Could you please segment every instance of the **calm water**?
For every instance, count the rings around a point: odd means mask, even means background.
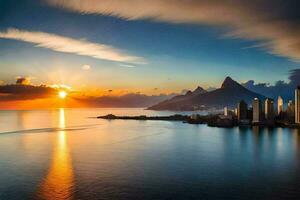
[[[119,199],[274,199],[300,198],[300,131],[295,129],[280,129],[236,128],[230,129],[210,128],[204,125],[191,125],[178,122],[148,121],[109,121],[91,118],[90,117],[109,113],[134,115],[139,114],[158,115],[171,114],[161,112],[145,111],[138,109],[62,109],[58,110],[30,111],[0,111],[0,199]]]

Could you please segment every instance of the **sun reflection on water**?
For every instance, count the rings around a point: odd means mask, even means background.
[[[72,163],[68,146],[67,133],[63,130],[66,126],[65,121],[65,112],[62,107],[59,111],[59,128],[61,129],[57,134],[56,138],[54,142],[54,148],[52,160],[47,175],[40,186],[38,194],[38,199],[43,199],[50,200],[54,199],[58,200],[67,199],[73,199],[73,193],[74,181]]]

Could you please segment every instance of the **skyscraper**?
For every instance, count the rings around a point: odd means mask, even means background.
[[[300,88],[299,85],[295,91],[295,123],[300,124]]]
[[[283,100],[281,96],[278,96],[277,104],[277,108],[278,114],[279,116],[283,111]]]
[[[238,114],[238,109],[236,107],[234,110],[234,115],[237,116]]]
[[[239,121],[242,120],[246,120],[247,118],[248,106],[246,102],[242,100],[243,101],[239,102],[237,109],[237,116]]]
[[[287,117],[290,123],[294,123],[295,117],[295,105],[293,101],[291,99],[288,103],[286,113],[287,113]]]
[[[269,120],[273,120],[274,118],[274,101],[271,99],[267,98],[265,101],[265,119],[269,121]]]
[[[224,107],[224,116],[228,116],[228,107]]]
[[[261,101],[257,98],[256,97],[253,101],[253,123],[257,123],[261,122],[262,118],[262,108]]]

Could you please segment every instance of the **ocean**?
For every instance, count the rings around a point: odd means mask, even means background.
[[[68,109],[13,111],[0,111],[0,199],[7,200],[42,199],[127,199],[131,200],[152,199],[281,199],[300,199],[300,130],[294,129],[276,128],[272,129],[255,127],[214,128],[203,125],[195,125],[179,122],[157,121],[128,121],[118,120],[112,121],[94,118],[98,116],[107,114],[126,115],[169,115],[174,112],[161,112],[138,109],[100,109]]]

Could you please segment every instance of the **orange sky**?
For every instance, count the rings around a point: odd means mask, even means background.
[[[68,98],[61,100],[63,99],[55,98],[47,98],[43,99],[27,100],[4,101],[3,100],[0,104],[0,109],[7,110],[5,109],[12,110],[16,109],[19,110],[38,109],[43,109],[62,108],[66,108],[73,107],[71,108],[78,107],[86,107],[89,105],[84,105],[83,103],[67,97]]]

